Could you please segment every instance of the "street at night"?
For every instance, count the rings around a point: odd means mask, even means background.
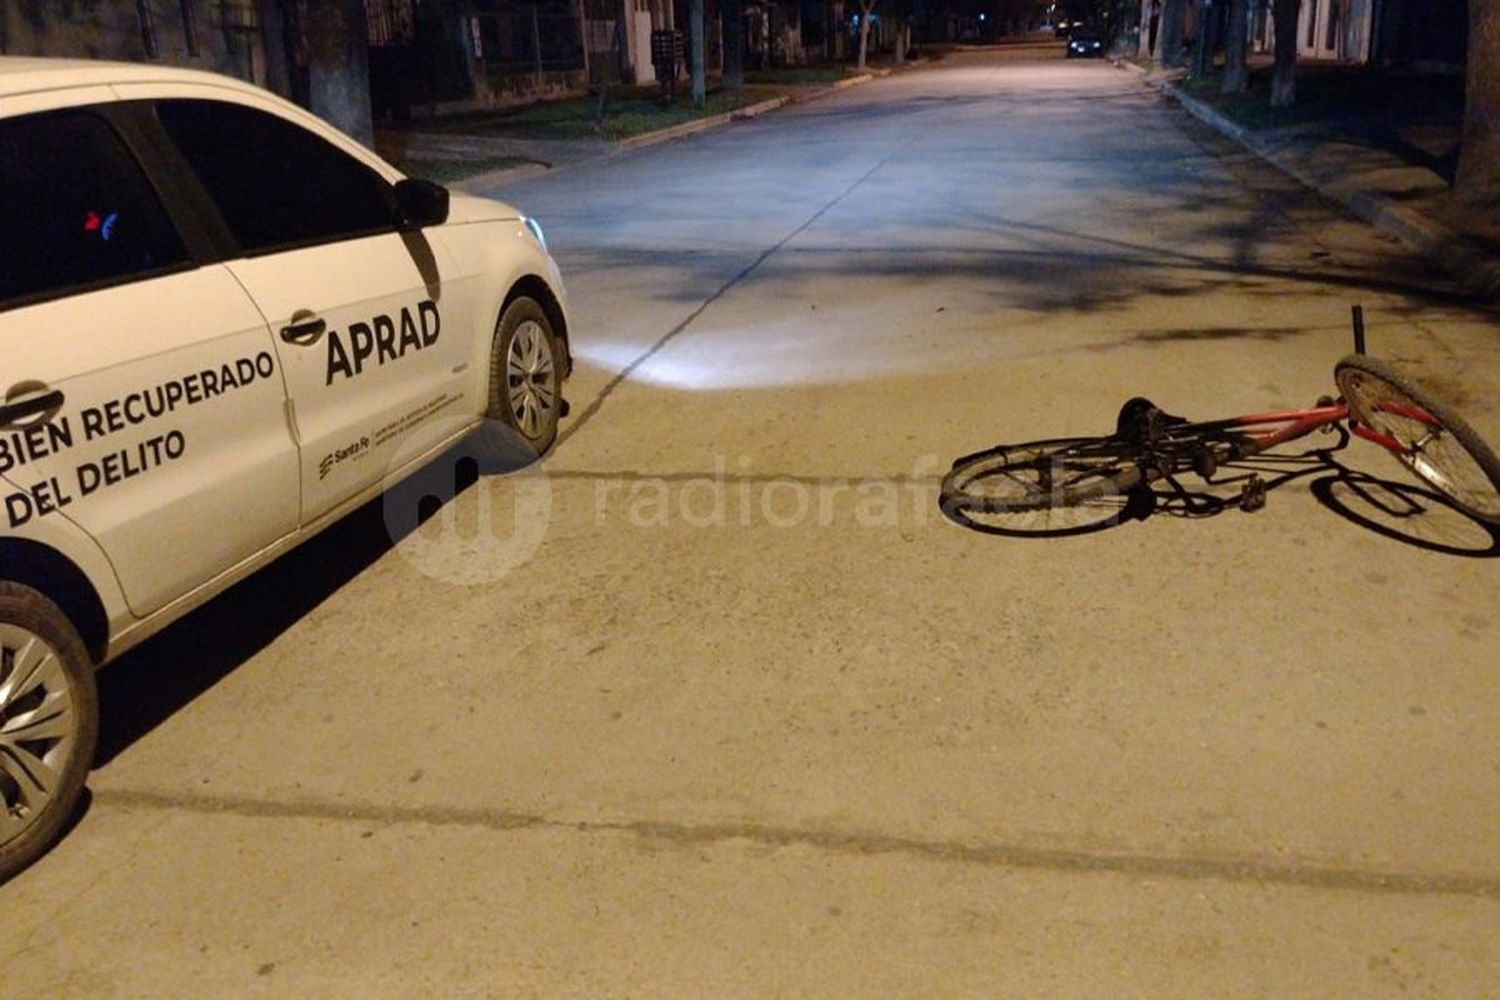
[[[1108,433],[1131,396],[1197,420],[1307,405],[1334,394],[1333,365],[1352,350],[1350,307],[1362,306],[1371,353],[1411,369],[1491,441],[1500,441],[1500,352],[1495,313],[1393,238],[1291,180],[1107,60],[1062,60],[1059,47],[967,52],[687,138],[584,160],[485,191],[539,220],[567,284],[574,369],[556,447],[531,469],[477,477],[450,455],[102,670],[102,734],[84,811],[55,848],[4,887],[3,995],[29,995],[8,970],[25,968],[60,996],[1482,996],[1500,958],[1500,713],[1492,531],[1432,497],[1378,446],[1317,436],[1281,448],[1288,474],[1257,511],[1161,501],[1150,515],[1080,536],[1018,537],[967,529],[942,515],[937,488],[953,458],[1000,442]]]

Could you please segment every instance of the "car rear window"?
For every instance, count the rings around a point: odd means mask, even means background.
[[[355,237],[394,228],[395,212],[390,186],[371,168],[309,130],[269,113],[241,105],[209,100],[171,100],[157,103],[160,121],[220,209],[230,231],[243,250],[252,254]]]
[[[7,307],[159,273],[188,262],[188,253],[141,168],[110,124],[94,113],[80,110],[48,113],[0,120],[0,279],[0,307]]]

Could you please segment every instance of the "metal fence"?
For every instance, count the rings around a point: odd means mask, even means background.
[[[416,4],[411,0],[365,0],[369,44],[374,47],[410,44],[416,37],[417,15]]]
[[[490,74],[502,76],[581,70],[585,64],[578,13],[564,4],[543,4],[524,7],[511,11],[482,12],[475,15],[478,31],[476,48]]]

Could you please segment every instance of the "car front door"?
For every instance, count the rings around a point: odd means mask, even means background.
[[[98,542],[113,566],[132,613],[145,616],[295,531],[298,502],[297,454],[285,413],[286,395],[270,331],[249,296],[223,264],[202,263],[192,239],[158,196],[114,119],[102,108],[68,108],[0,119],[0,330],[0,530],[24,537],[31,522],[52,517],[71,519]]]
[[[452,433],[453,421],[434,418],[459,415],[476,406],[465,398],[467,349],[462,327],[466,313],[442,279],[454,269],[443,248],[417,232],[398,232],[391,184],[369,166],[311,130],[263,108],[214,100],[158,100],[157,113],[163,128],[211,196],[242,255],[227,265],[258,305],[272,329],[287,382],[302,453],[302,523],[310,523],[364,489],[381,482],[399,456],[410,457]]]

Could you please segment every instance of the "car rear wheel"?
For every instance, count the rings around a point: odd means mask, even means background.
[[[75,628],[51,600],[30,588],[0,581],[0,882],[4,882],[45,852],[60,835],[79,800],[92,760],[98,732],[98,704],[93,665]]]
[[[557,340],[545,310],[533,299],[520,296],[505,308],[495,332],[491,354],[487,418],[480,437],[486,457],[502,468],[516,468],[531,463],[546,452],[556,439],[562,408],[560,358]]]

